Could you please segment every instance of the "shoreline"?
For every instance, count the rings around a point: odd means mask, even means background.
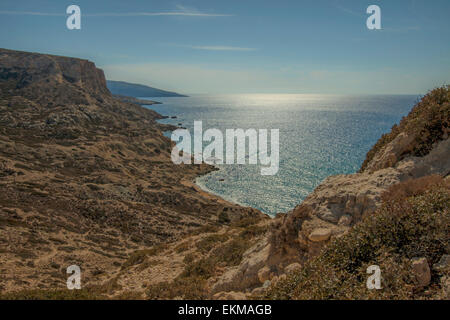
[[[227,199],[221,195],[214,192],[210,189],[203,185],[198,183],[197,179],[204,177],[216,171],[223,170],[215,165],[210,165],[213,169],[205,174],[201,174],[190,180],[183,179],[179,182],[185,186],[193,189],[201,195],[210,200],[220,202],[218,203],[230,205],[231,204],[240,206],[244,208],[251,208],[257,210],[266,216],[274,219],[277,215],[273,216],[256,208],[252,207],[231,199]],[[155,121],[159,124],[159,125],[165,127],[166,130],[161,130],[164,128],[160,128],[162,133],[169,131],[173,131],[173,128],[182,128],[182,127],[160,122],[160,120],[163,120],[171,118],[171,116],[162,115],[157,112],[162,118]],[[168,136],[167,138],[172,142],[173,142]],[[153,108],[152,110],[156,112]],[[206,164],[205,162],[202,163]]]
[[[228,198],[216,193],[212,190],[205,186],[205,185],[198,182],[197,179],[201,178],[213,173],[214,172],[222,170],[221,168],[214,166],[213,167],[217,169],[205,174],[197,176],[193,181],[189,182],[194,185],[194,188],[202,194],[206,194],[213,197],[214,198],[218,198],[227,203],[231,203],[246,208],[251,208],[259,211],[263,214],[273,219],[277,216],[275,215],[271,215],[257,208],[239,202],[233,199]]]

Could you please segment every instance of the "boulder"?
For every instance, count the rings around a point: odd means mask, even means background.
[[[291,264],[290,264],[284,268],[285,273],[287,274],[291,273],[295,271],[299,271],[301,269],[301,265],[298,263],[293,263]]]
[[[270,245],[267,238],[257,243],[243,254],[243,258],[240,265],[229,269],[223,274],[219,278],[216,283],[212,286],[211,290],[212,292],[229,291],[235,290],[236,291],[242,290],[250,286],[258,285],[262,283],[259,278],[259,273],[265,266],[269,258],[270,249]],[[261,272],[261,276],[269,278],[270,274],[271,273]]]
[[[330,238],[332,231],[331,233],[331,229],[325,228],[320,228],[313,230],[309,235],[308,237],[310,241],[317,242],[326,241]]]
[[[427,286],[430,282],[431,278],[431,274],[427,259],[423,257],[412,258],[412,271],[415,277],[417,283],[417,287],[423,287]]]

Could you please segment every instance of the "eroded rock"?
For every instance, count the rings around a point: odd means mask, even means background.
[[[301,270],[301,266],[300,263],[294,263],[290,264],[284,268],[285,273],[287,274],[292,273],[292,272]]]
[[[431,274],[427,259],[423,257],[412,258],[412,271],[414,274],[415,278],[417,282],[417,287],[423,287],[427,286],[430,282],[431,278]]]
[[[330,237],[332,233],[331,229],[323,228],[318,228],[311,232],[308,237],[310,241],[316,242],[327,241]]]

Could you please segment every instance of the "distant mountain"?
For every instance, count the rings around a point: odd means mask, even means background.
[[[174,92],[166,91],[147,86],[145,85],[129,83],[121,81],[117,81],[107,80],[107,86],[111,93],[117,95],[121,95],[135,97],[186,97],[186,96]]]

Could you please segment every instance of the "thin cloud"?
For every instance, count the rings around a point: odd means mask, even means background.
[[[413,31],[420,31],[421,29],[420,27],[416,26],[407,26],[405,27],[396,27],[398,28],[392,27],[382,28],[381,31],[397,33],[405,33]]]
[[[24,15],[43,16],[64,16],[67,14],[57,13],[51,13],[41,12],[23,11],[0,11],[0,14],[5,15]]]
[[[338,2],[340,1],[335,1],[334,6],[341,11],[351,15],[361,17],[365,17],[364,14],[361,13],[353,10],[346,7],[345,7]]]
[[[198,50],[218,51],[254,51],[258,49],[254,48],[240,47],[226,46],[183,46],[186,47]]]
[[[224,45],[188,45],[184,44],[166,43],[162,43],[159,45],[163,46],[176,47],[180,48],[184,48],[196,50],[217,51],[237,51],[246,52],[259,50],[257,48],[245,47],[232,46]]]
[[[197,10],[189,9],[179,6],[176,7],[180,10],[178,11],[149,12],[141,12],[115,13],[111,12],[101,13],[89,13],[83,14],[83,16],[94,17],[140,17],[151,16],[176,16],[199,17],[228,17],[233,15],[229,14],[209,13],[201,12]],[[35,11],[0,11],[0,14],[5,15],[20,15],[43,16],[66,16],[66,14],[62,13],[34,12]]]
[[[178,12],[145,12],[123,13],[104,13],[88,14],[84,14],[84,16],[99,17],[126,17],[147,16],[180,16],[203,17],[228,17],[233,15],[227,14],[216,14],[196,12]]]

